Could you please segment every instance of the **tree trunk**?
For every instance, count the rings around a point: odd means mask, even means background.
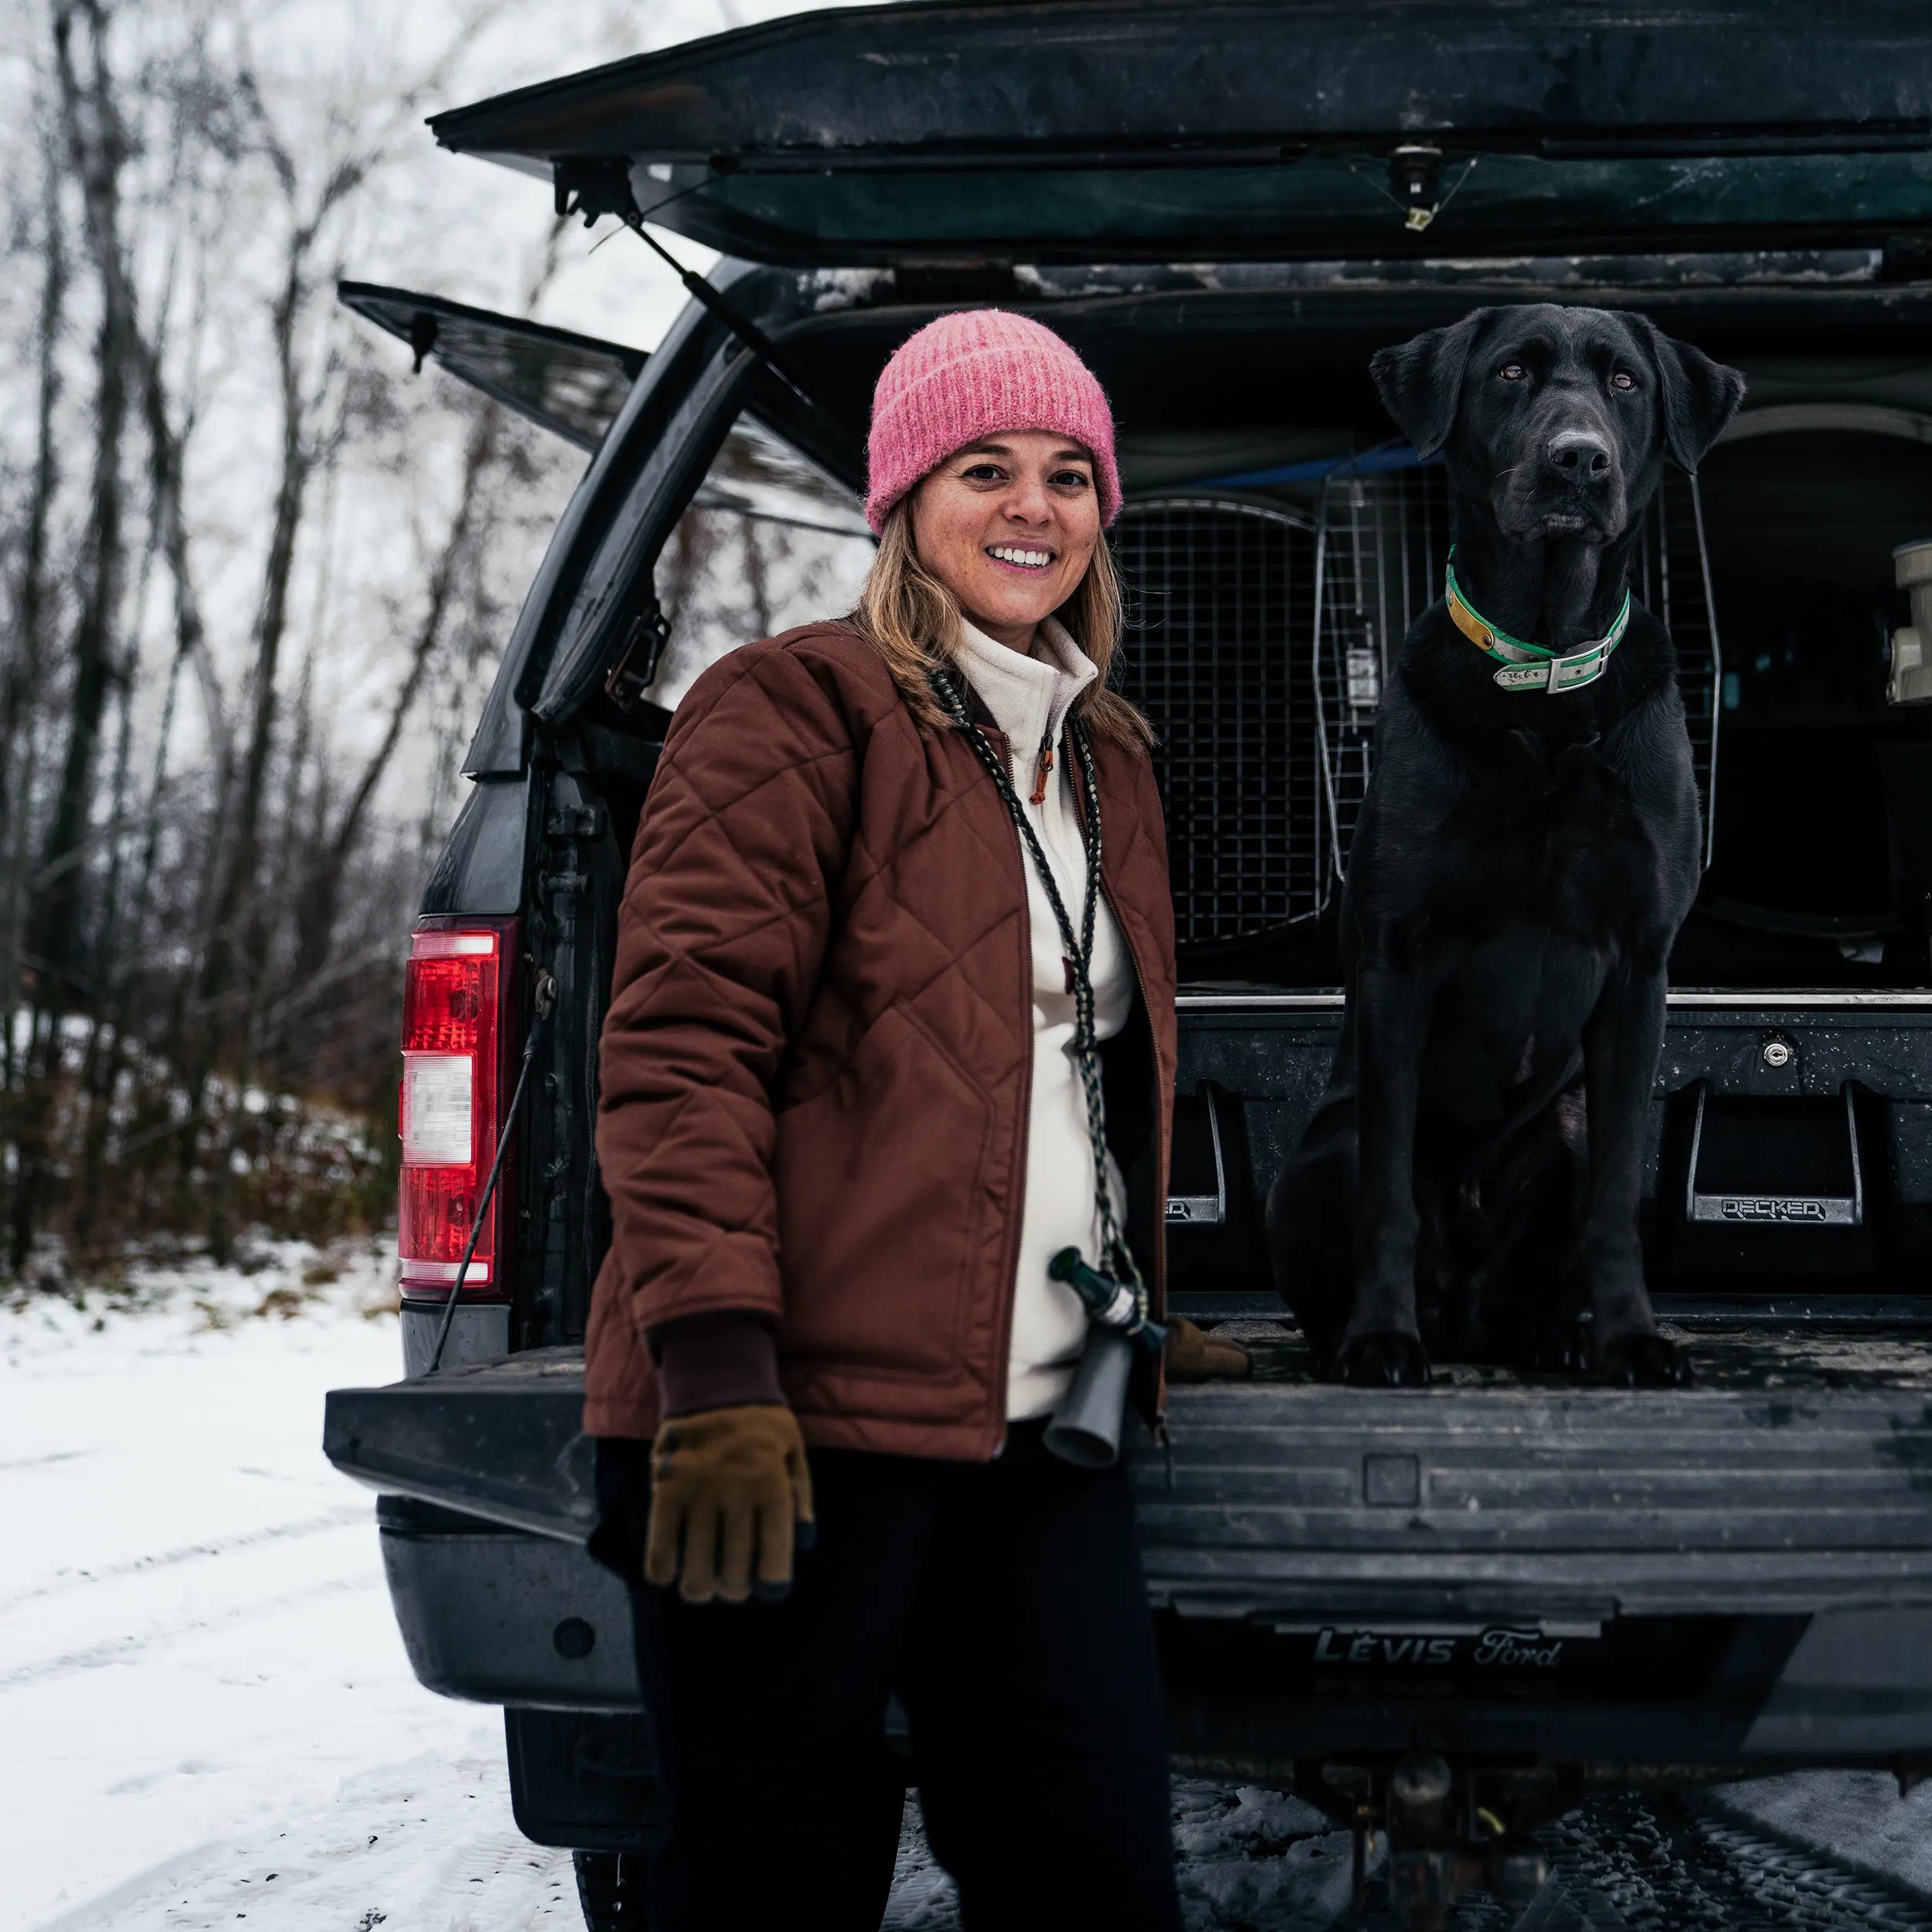
[[[294,341],[308,233],[298,230],[285,263],[284,282],[274,311],[273,333],[281,408],[281,462],[256,631],[251,726],[241,766],[226,862],[209,918],[208,947],[197,992],[202,1040],[190,1087],[189,1117],[183,1129],[184,1180],[189,1175],[205,1114],[207,1088],[240,977],[244,995],[259,966],[238,941],[257,879],[263,804],[276,718],[277,677],[296,543],[312,459],[304,433],[304,410]],[[227,1176],[217,1168],[209,1175],[210,1253],[218,1262],[226,1260],[231,1237],[226,1216]]]
[[[100,270],[102,306],[98,335],[94,450],[86,582],[72,643],[73,673],[66,748],[28,918],[29,951],[34,956],[35,996],[10,1240],[13,1270],[23,1270],[31,1251],[34,1216],[45,1186],[47,1129],[61,1056],[61,1020],[82,988],[79,950],[82,866],[74,862],[86,831],[114,642],[121,620],[125,565],[121,473],[132,328],[120,255],[119,185],[125,145],[109,91],[100,9],[85,0],[55,15],[56,49],[63,113],[73,165],[82,185],[90,245]],[[86,16],[92,43],[91,81],[84,89],[75,70],[71,42],[77,16]]]
[[[57,350],[66,295],[68,267],[60,199],[61,169],[52,138],[43,146],[43,277],[37,325],[36,456],[24,533],[15,642],[0,677],[0,825],[5,834],[4,889],[0,895],[0,1087],[10,1097],[16,1082],[14,1017],[19,1002],[32,787],[36,770],[34,746],[47,620],[46,550],[52,508],[60,482],[54,424],[61,383]]]
[[[43,1026],[66,1010],[79,977],[77,951],[82,869],[72,859],[85,833],[114,647],[121,617],[125,573],[122,460],[134,331],[129,287],[121,264],[119,182],[125,142],[111,97],[100,9],[86,1],[56,15],[56,53],[73,164],[83,183],[90,243],[102,272],[95,444],[89,535],[90,569],[72,646],[73,671],[68,743],[39,872],[45,884],[35,899],[29,927],[31,949],[39,955]],[[84,93],[73,67],[70,39],[76,13],[87,15],[93,42],[92,86]]]

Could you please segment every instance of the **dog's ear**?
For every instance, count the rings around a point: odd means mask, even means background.
[[[1667,336],[1645,315],[1631,316],[1648,345],[1660,383],[1664,430],[1669,453],[1683,469],[1694,474],[1702,459],[1738,409],[1745,393],[1745,379],[1740,372],[1713,359],[1694,346]]]
[[[1489,311],[1479,308],[1451,326],[1426,332],[1403,343],[1379,350],[1371,359],[1370,372],[1384,408],[1423,458],[1432,456],[1444,446],[1453,427],[1465,369],[1476,332]]]

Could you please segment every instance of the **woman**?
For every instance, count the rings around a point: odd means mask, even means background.
[[[883,1747],[888,1699],[903,1700],[930,1838],[975,1927],[1176,1927],[1159,1686],[1124,1476],[1058,1460],[1044,1437],[1096,1326],[1049,1262],[1069,1247],[1119,1284],[1130,1330],[1158,1315],[1176,979],[1164,837],[1144,721],[1104,681],[1120,628],[1120,597],[1102,532],[1120,505],[1111,413],[1099,384],[1064,342],[1031,320],[992,310],[944,317],[901,345],[875,392],[867,514],[881,545],[859,610],[734,651],[696,682],[671,726],[634,849],[603,1045],[598,1150],[614,1229],[589,1324],[586,1429],[600,1438],[606,1549],[661,1588],[638,1590],[641,1651],[659,1680],[674,1793],[667,1919],[691,1928],[876,1927],[892,1876],[903,1778]],[[1126,1174],[1140,1179],[1148,1288],[1121,1233]],[[1240,1372],[1245,1358],[1175,1324],[1193,1372]],[[1147,1355],[1141,1406],[1158,1409],[1158,1356]]]

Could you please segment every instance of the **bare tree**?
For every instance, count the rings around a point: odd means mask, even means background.
[[[120,189],[128,145],[107,82],[104,16],[97,0],[61,0],[53,19],[61,121],[72,169],[80,185],[87,240],[97,268],[100,297],[92,478],[81,605],[69,648],[73,671],[68,700],[66,744],[39,866],[31,883],[26,954],[35,988],[15,1143],[16,1165],[10,1225],[10,1258],[16,1272],[24,1267],[32,1247],[35,1210],[42,1197],[53,1081],[58,1071],[61,1021],[78,995],[90,991],[79,969],[77,945],[81,900],[80,849],[90,806],[98,743],[122,611],[126,552],[123,471],[134,319],[121,260]],[[84,37],[87,46],[77,61],[75,39]]]
[[[346,336],[331,286],[383,194],[372,185],[481,24],[523,0],[476,0],[413,85],[298,87],[254,63],[250,32],[280,32],[274,15],[241,0],[35,0],[27,55],[43,109],[33,126],[0,127],[0,233],[36,271],[0,292],[0,322],[19,318],[22,351],[0,369],[0,1140],[5,1143],[8,1229],[0,1261],[19,1273],[42,1230],[106,1244],[138,1225],[207,1235],[218,1250],[252,1217],[347,1213],[340,1162],[315,1162],[308,1195],[290,1108],[340,1106],[384,1113],[390,1100],[400,940],[451,792],[444,770],[402,795],[396,775],[454,759],[486,669],[575,461],[535,457],[528,429],[437,380],[406,393]],[[394,503],[434,502],[417,553],[347,551],[345,604],[397,616],[369,634],[379,701],[342,709],[329,590],[335,481],[347,437],[376,428],[382,457],[361,478]],[[360,1176],[394,1158],[374,1128],[349,1135]],[[382,1213],[383,1191],[356,1182],[355,1213]],[[556,233],[528,299],[539,297],[556,260]]]
[[[40,145],[42,284],[36,336],[36,409],[33,467],[26,509],[12,645],[0,673],[0,825],[6,834],[0,851],[5,885],[0,893],[0,1066],[5,1094],[12,1095],[15,1078],[13,1015],[19,995],[34,765],[34,726],[39,696],[48,621],[47,555],[51,521],[60,480],[56,423],[61,383],[59,349],[68,293],[69,264],[60,190],[61,172],[50,133]]]

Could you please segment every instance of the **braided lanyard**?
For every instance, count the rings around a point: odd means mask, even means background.
[[[946,710],[965,734],[1005,805],[1033,863],[1059,928],[1076,1015],[1071,1051],[1080,1076],[1094,1160],[1097,1213],[1101,1240],[1100,1262],[1133,1294],[1137,1324],[1148,1322],[1148,1294],[1121,1229],[1109,1179],[1104,1094],[1095,1024],[1095,995],[1090,977],[1102,853],[1098,786],[1090,742],[1083,723],[1074,719],[1070,728],[1080,767],[1088,866],[1080,930],[1077,937],[1052,869],[1011,778],[1009,767],[972,718],[951,673],[942,669],[933,672],[933,685]]]

